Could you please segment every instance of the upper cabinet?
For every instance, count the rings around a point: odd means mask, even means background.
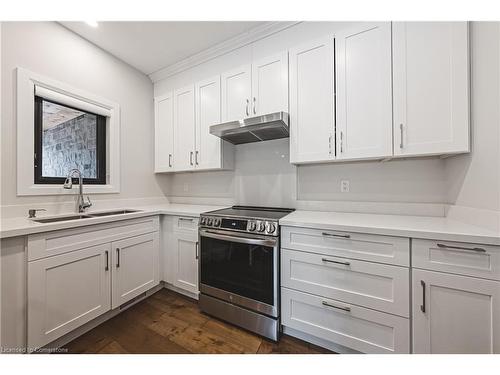
[[[155,173],[173,171],[174,138],[173,92],[170,92],[165,95],[155,98],[154,102],[155,114]]]
[[[289,51],[290,65],[289,99],[290,103],[290,163],[296,163],[329,161],[335,159],[334,144],[334,79],[333,75],[334,69],[334,37],[327,37],[294,48]]]
[[[251,112],[251,65],[249,64],[222,74],[221,78],[222,84],[222,122],[225,122],[239,120],[249,117]]]
[[[281,111],[288,112],[288,54],[285,52],[279,54],[261,59],[222,74],[222,122],[241,120],[250,117]]]
[[[335,35],[336,106],[336,159],[359,159],[392,157],[392,99],[391,76],[391,25],[388,21],[382,23],[363,23],[357,26],[341,31]]]
[[[174,91],[174,147],[175,153],[174,170],[179,171],[188,170],[193,168],[195,164],[195,88],[193,84]]]
[[[408,156],[417,155],[447,154],[468,152],[470,147],[469,124],[469,65],[468,26],[467,22],[405,22],[393,24],[393,68],[394,90],[394,155]]]
[[[253,62],[252,67],[252,98],[251,115],[262,115],[281,111],[288,112],[288,55],[286,52],[269,57]]]

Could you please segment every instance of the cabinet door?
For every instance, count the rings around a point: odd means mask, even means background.
[[[257,61],[252,64],[252,98],[251,115],[262,115],[281,111],[288,112],[288,53],[285,52],[280,54],[262,59]]]
[[[334,124],[334,90],[333,86],[334,56],[334,37],[327,37],[289,50],[290,66],[290,85],[289,89],[290,107],[290,161],[294,163],[315,162],[327,161],[335,158],[333,146]]]
[[[28,263],[28,347],[33,348],[40,347],[51,342],[108,311],[111,307],[111,297],[110,284],[111,277],[110,264],[111,250],[110,243],[33,261]]]
[[[393,26],[393,64],[394,86],[394,155],[418,155],[469,152],[469,67],[468,26],[467,22],[396,22]]]
[[[436,272],[419,270],[413,270],[413,349],[415,353],[500,353],[500,282]]]
[[[240,120],[251,116],[251,105],[250,101],[251,97],[251,65],[245,65],[225,73],[221,75],[222,95],[222,121],[224,122]]]
[[[392,98],[391,75],[391,25],[388,21],[377,23],[364,23],[353,28],[341,31],[335,35],[336,95],[336,131],[337,159],[357,159],[376,158],[392,156]]]
[[[210,126],[221,122],[221,115],[220,117],[221,108],[220,75],[196,84],[196,141],[195,162],[196,168],[203,169],[213,169],[221,167],[222,140],[218,137],[211,135],[209,130]]]
[[[195,89],[193,84],[188,86],[174,91],[174,118],[175,152],[174,167],[176,171],[189,170],[194,169],[195,135]]]
[[[174,137],[173,95],[171,92],[163,96],[157,97],[154,100],[155,112],[155,172],[165,172],[174,170],[173,169]]]
[[[199,253],[197,233],[181,232],[175,232],[174,237],[175,241],[174,246],[174,280],[173,282],[174,286],[192,293],[198,293],[198,263]]]
[[[112,307],[116,308],[159,284],[159,232],[151,233],[118,241],[112,243],[113,265],[112,286],[113,284],[112,303]]]

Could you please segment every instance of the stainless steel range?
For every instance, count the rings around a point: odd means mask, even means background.
[[[279,268],[280,233],[278,220],[293,211],[293,209],[234,206],[233,207],[209,212],[201,215],[199,227],[200,261],[200,293],[199,305],[202,311],[276,341],[278,340],[280,327]]]

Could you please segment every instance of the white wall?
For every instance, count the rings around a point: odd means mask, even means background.
[[[2,90],[1,169],[1,205],[33,205],[43,203],[73,202],[74,196],[48,196],[16,197],[16,138],[15,95],[16,91],[15,74],[16,67],[21,67],[119,103],[121,107],[121,194],[91,195],[94,202],[101,200],[143,198],[164,196],[153,171],[153,86],[148,77],[56,23],[50,22],[4,22],[3,26],[1,49]]]
[[[452,207],[452,214],[457,213],[459,218],[477,224],[481,217],[490,222],[500,230],[500,98],[500,28],[498,22],[473,22],[471,28],[471,122],[473,131],[472,138],[472,153],[447,159],[445,163],[447,194],[447,202],[457,207]]]
[[[359,204],[359,202],[386,202],[401,203],[399,212],[443,215],[446,201],[446,181],[444,175],[444,161],[440,159],[426,159],[406,161],[348,163],[300,166],[296,168],[289,164],[288,140],[273,141],[236,146],[235,172],[182,173],[169,176],[165,190],[170,200],[186,202],[207,202],[222,198],[243,204],[299,207],[304,208],[346,210],[377,212],[393,212],[395,208],[378,204]],[[155,95],[160,95],[168,91],[225,71],[255,59],[274,54],[294,46],[328,34],[333,35],[338,28],[345,27],[344,23],[324,22],[304,22],[257,42],[163,80],[155,83]],[[351,193],[340,193],[340,182],[343,178],[350,180]],[[428,204],[415,209],[414,203]]]

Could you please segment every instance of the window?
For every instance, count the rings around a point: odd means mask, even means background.
[[[81,171],[85,184],[106,185],[106,117],[43,98],[35,95],[35,111],[34,120],[35,124],[34,171],[34,184],[63,184],[68,172],[75,167]],[[76,178],[73,183],[78,183]]]

